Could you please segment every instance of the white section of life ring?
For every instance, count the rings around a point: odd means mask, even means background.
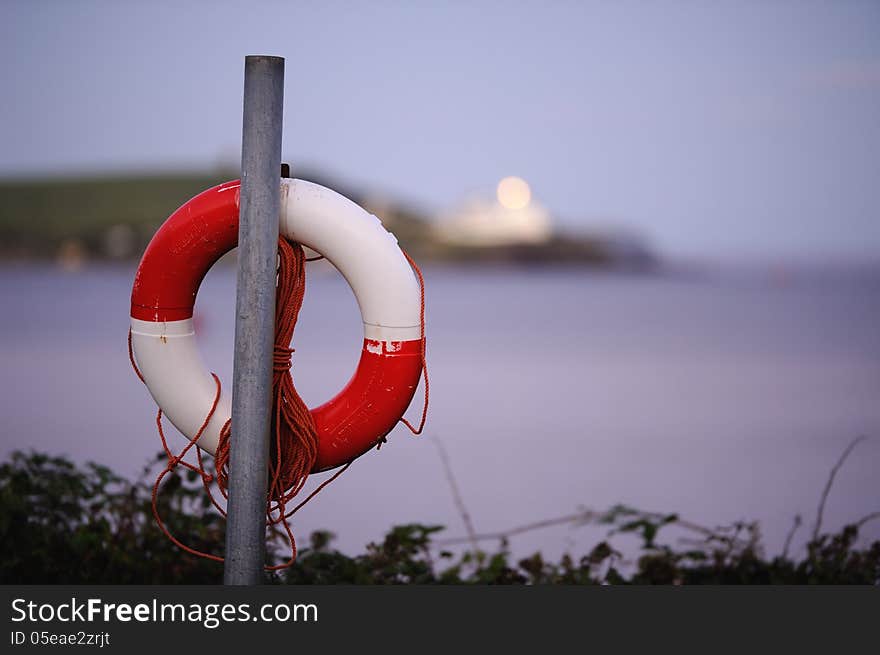
[[[193,327],[192,319],[162,322],[151,322],[131,318],[132,344],[137,364],[157,405],[162,408],[163,413],[179,431],[189,439],[194,437],[204,422],[216,396],[216,383],[202,361]],[[203,449],[212,454],[216,451],[221,429],[231,415],[231,390],[224,386],[216,409],[197,443]]]
[[[379,219],[340,194],[317,184],[295,179],[282,179],[280,229],[284,236],[308,246],[328,259],[348,281],[358,302],[365,328],[365,338],[381,341],[407,341],[421,338],[419,285],[393,234],[385,230]]]

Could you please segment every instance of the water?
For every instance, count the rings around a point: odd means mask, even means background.
[[[839,473],[826,508],[826,525],[833,528],[880,509],[880,295],[880,278],[869,276],[822,276],[775,281],[757,276],[686,278],[624,276],[567,269],[427,269],[431,411],[426,435],[417,439],[399,426],[381,451],[369,453],[301,512],[294,526],[299,536],[321,527],[337,532],[341,549],[352,553],[396,523],[419,522],[448,525],[450,537],[464,534],[433,440],[441,440],[449,454],[465,502],[478,531],[490,532],[572,512],[581,506],[603,509],[620,502],[651,510],[674,511],[691,520],[711,525],[742,519],[760,519],[770,551],[777,553],[797,512],[810,528],[828,471],[846,444],[860,433],[874,437],[859,446]],[[103,266],[68,275],[50,267],[0,268],[0,331],[2,451],[32,448],[105,463],[132,477],[159,448],[151,399],[129,368],[125,345],[132,268]],[[311,265],[307,297],[295,341],[295,381],[311,406],[336,394],[353,370],[360,351],[361,331],[356,303],[344,281],[324,264]],[[198,329],[205,359],[227,384],[231,381],[235,274],[231,267],[212,270],[199,295]],[[603,537],[606,529],[559,527],[514,538],[515,554],[581,552]],[[866,527],[868,537],[880,538],[880,521]]]

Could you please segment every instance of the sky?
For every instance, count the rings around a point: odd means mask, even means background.
[[[662,253],[673,257],[880,259],[880,2],[423,2],[166,2],[0,0],[0,177],[236,166],[240,152],[243,58],[251,53],[286,57],[283,157],[294,166],[325,173],[350,185],[394,196],[434,214],[475,193],[491,193],[499,179],[514,174],[529,181],[533,194],[565,228],[623,226],[644,237]]]

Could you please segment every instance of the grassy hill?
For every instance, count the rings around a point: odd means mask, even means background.
[[[167,216],[188,199],[199,192],[235,175],[218,173],[214,174],[176,174],[68,179],[56,179],[0,182],[0,255],[8,257],[53,257],[67,244],[76,243],[91,257],[100,257],[106,255],[109,235],[115,226],[130,228],[131,254],[140,252]]]

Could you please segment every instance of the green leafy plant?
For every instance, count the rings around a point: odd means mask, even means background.
[[[600,513],[589,509],[491,534],[477,535],[468,521],[469,535],[462,538],[444,538],[443,527],[413,523],[393,527],[381,541],[368,544],[363,553],[351,557],[332,548],[332,532],[315,531],[291,568],[267,575],[267,582],[278,584],[867,584],[880,584],[880,541],[860,546],[859,529],[880,514],[869,515],[835,533],[821,533],[821,513],[830,485],[825,486],[817,524],[800,558],[789,557],[788,547],[801,519],[797,518],[782,555],[764,556],[758,524],[741,522],[711,528],[687,522],[675,514],[648,512],[620,504]],[[211,584],[221,582],[222,565],[190,555],[173,545],[157,527],[151,510],[150,466],[139,481],[130,482],[97,463],[78,467],[67,459],[44,454],[15,452],[0,467],[0,583],[152,584],[157,583]],[[225,523],[206,495],[198,474],[170,474],[159,497],[159,510],[170,531],[201,551],[223,553]],[[580,557],[565,554],[557,561],[549,561],[539,553],[517,560],[510,555],[509,538],[523,532],[561,523],[606,525],[608,536]],[[624,533],[638,538],[638,557],[630,563],[613,545],[614,538]],[[267,532],[269,561],[284,562],[286,541],[278,530]],[[668,543],[661,539],[674,528],[691,536]],[[498,542],[492,552],[478,546],[485,541]],[[464,543],[470,546],[456,555],[450,548]]]

